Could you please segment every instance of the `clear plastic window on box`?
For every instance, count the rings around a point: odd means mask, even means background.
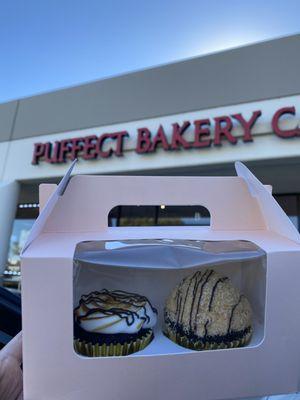
[[[252,348],[261,344],[264,337],[266,285],[266,253],[252,242],[240,240],[215,241],[160,239],[142,239],[140,240],[105,241],[86,241],[77,244],[74,256],[74,340],[75,351],[83,356],[94,357],[130,355],[128,356],[149,355],[176,354],[203,350],[208,351],[220,348],[231,348],[245,346]],[[239,326],[238,318],[244,318],[246,311],[242,309],[241,302],[251,306],[251,335],[248,331],[247,340],[241,341],[229,325],[234,323]],[[152,337],[139,345],[132,345],[130,350],[123,348],[127,333],[129,344],[135,338],[131,336],[146,328],[153,331]],[[172,335],[168,328],[181,329],[181,334],[191,334],[190,329],[195,328],[199,334],[204,326],[205,332],[198,341],[192,336],[186,343],[184,338]],[[110,341],[113,338],[117,340],[113,346]],[[173,310],[177,307],[177,318]],[[171,321],[173,315],[178,319]],[[135,323],[137,332],[132,328]],[[117,337],[121,334],[120,344]],[[171,310],[168,318],[168,306]],[[103,339],[106,344],[103,350]]]

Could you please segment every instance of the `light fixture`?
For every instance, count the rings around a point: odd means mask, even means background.
[[[39,207],[39,203],[22,203],[24,204],[20,204],[19,203],[18,208],[37,208]]]

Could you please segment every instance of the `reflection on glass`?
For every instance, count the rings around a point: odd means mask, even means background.
[[[20,254],[29,234],[31,228],[34,222],[34,219],[17,219],[14,221],[12,234],[10,240],[10,244],[8,256],[7,269],[8,275],[14,275],[20,272]]]
[[[299,199],[299,195],[275,195],[274,197],[279,204],[288,216],[296,228],[299,229],[299,209],[298,205]]]
[[[200,226],[210,226],[210,216],[209,212],[205,207],[199,206],[173,206],[161,205],[159,206],[117,206],[110,211],[108,218],[108,223],[110,227],[119,226],[184,226],[182,225],[191,226],[195,225]]]

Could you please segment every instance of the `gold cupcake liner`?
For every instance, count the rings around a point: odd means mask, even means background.
[[[77,353],[89,357],[101,357],[120,356],[124,356],[143,350],[151,341],[153,337],[153,332],[149,331],[142,337],[133,342],[121,344],[120,343],[116,344],[111,343],[110,345],[104,344],[94,344],[80,340],[81,339],[74,339],[74,348]]]
[[[186,348],[193,350],[199,351],[204,350],[208,350],[223,349],[241,347],[246,346],[250,341],[252,334],[252,329],[241,339],[230,342],[225,342],[219,343],[215,342],[211,343],[206,343],[204,344],[201,340],[197,341],[192,341],[185,336],[181,336],[177,334],[167,327],[165,327],[164,334],[171,340],[177,344]]]

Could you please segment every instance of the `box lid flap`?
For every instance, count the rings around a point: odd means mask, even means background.
[[[43,207],[30,232],[26,242],[22,250],[21,255],[23,255],[26,250],[31,244],[40,234],[42,232],[47,220],[49,216],[53,210],[57,202],[59,197],[62,196],[67,186],[73,169],[77,160],[74,160],[68,170],[64,176],[61,180],[56,189],[48,199],[44,207]]]
[[[300,234],[296,228],[276,201],[269,190],[258,180],[244,164],[240,162],[236,162],[235,165],[236,171],[238,176],[244,179],[252,196],[256,198],[258,202],[267,227],[267,229],[296,242],[300,244]]]

